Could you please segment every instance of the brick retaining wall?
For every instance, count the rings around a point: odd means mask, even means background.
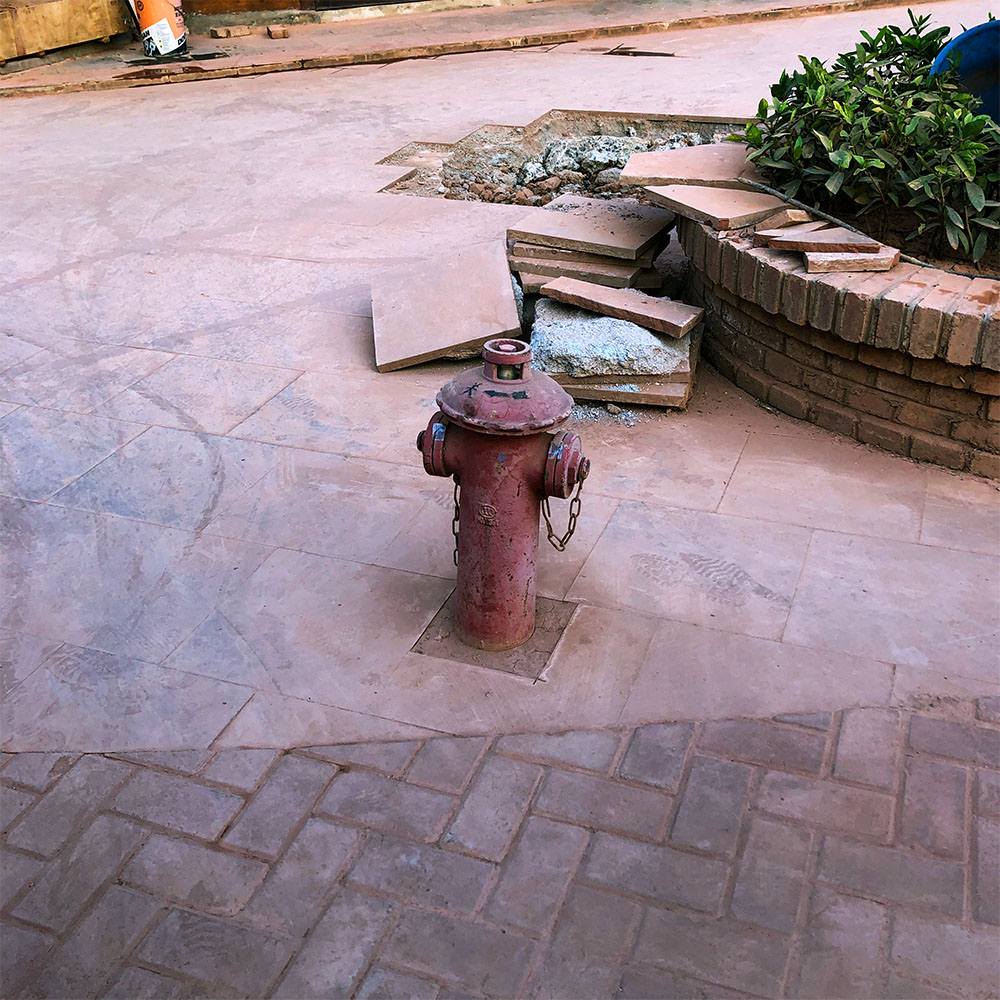
[[[946,358],[978,356],[990,351],[992,312],[951,293],[947,303],[937,293],[922,314],[912,307],[914,275],[927,288],[917,266],[899,265],[889,273],[806,275],[796,255],[749,248],[749,241],[733,240],[689,220],[679,220],[680,239],[691,261],[690,299],[706,308],[705,354],[716,367],[752,395],[789,414],[894,453],[983,476],[1000,478],[1000,373],[981,364],[959,364]],[[969,290],[971,279],[960,279],[953,286]]]

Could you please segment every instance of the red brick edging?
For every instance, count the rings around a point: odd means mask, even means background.
[[[688,291],[706,310],[705,356],[742,388],[781,411],[892,452],[979,475],[1000,479],[1000,281],[969,279],[904,263],[885,273],[806,274],[798,255],[753,247],[741,234],[722,233],[687,219],[678,220],[679,239],[692,264]]]

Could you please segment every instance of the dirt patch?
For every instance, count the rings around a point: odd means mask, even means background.
[[[485,125],[453,144],[412,142],[380,162],[415,167],[414,174],[386,189],[390,192],[420,196],[542,206],[562,194],[573,193],[606,198],[622,196],[623,191],[641,201],[642,188],[620,185],[620,171],[632,153],[718,142],[741,128],[740,120],[573,111],[552,111],[526,126]]]

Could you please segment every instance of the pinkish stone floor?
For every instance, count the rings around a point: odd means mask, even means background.
[[[413,443],[449,366],[374,374],[369,282],[381,267],[500,239],[522,209],[378,194],[399,172],[376,162],[411,140],[452,141],[487,122],[522,124],[553,108],[750,115],[770,80],[803,49],[830,56],[901,9],[647,36],[640,46],[674,58],[605,58],[595,43],[149,89],[7,101],[0,106],[7,197],[0,212],[0,736],[10,756],[0,771],[3,995],[420,997],[989,996],[997,995],[997,636],[999,523],[996,485],[883,455],[765,410],[707,368],[685,414],[646,415],[632,426],[605,418],[579,424],[594,465],[578,535],[564,555],[543,550],[541,593],[577,606],[539,681],[410,651],[453,588],[448,484],[423,475]],[[984,5],[960,0],[921,6],[954,26],[984,20]]]

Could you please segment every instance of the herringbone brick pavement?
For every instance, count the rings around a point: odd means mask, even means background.
[[[469,998],[988,997],[998,995],[1000,814],[1000,698],[906,710],[852,709],[841,713],[644,726],[636,729],[305,748],[293,751],[233,750],[91,755],[28,753],[4,757],[0,766],[2,845],[2,994],[6,997],[248,997]]]

